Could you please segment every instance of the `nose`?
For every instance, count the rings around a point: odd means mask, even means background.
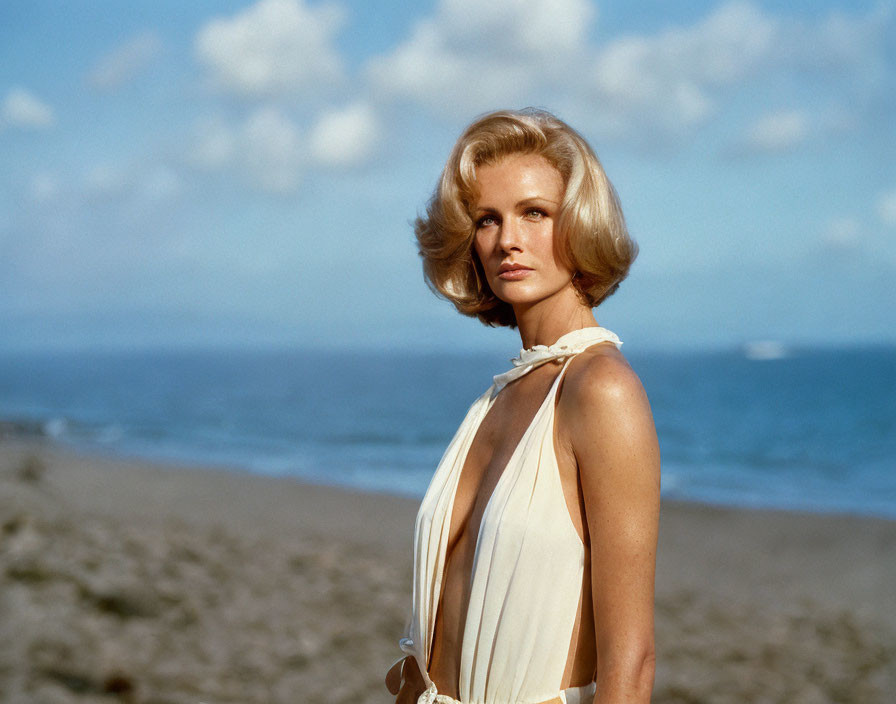
[[[521,251],[522,243],[522,233],[518,222],[512,217],[504,217],[502,221],[499,235],[498,244],[503,252]]]

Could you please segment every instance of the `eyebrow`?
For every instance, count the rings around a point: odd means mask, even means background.
[[[536,205],[542,203],[547,203],[556,207],[560,207],[560,203],[540,196],[534,196],[518,201],[515,205],[515,207],[523,207],[531,205]],[[491,206],[478,206],[474,212],[497,212],[497,209]]]
[[[544,197],[534,196],[529,198],[522,200],[517,203],[517,206],[522,206],[540,203],[548,203],[554,205],[560,205],[560,203],[551,200]]]

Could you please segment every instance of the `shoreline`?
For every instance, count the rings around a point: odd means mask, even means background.
[[[194,518],[201,522],[212,520],[238,521],[245,530],[262,514],[264,519],[291,522],[296,529],[322,533],[331,532],[339,537],[382,542],[383,535],[359,529],[363,525],[361,506],[370,505],[373,513],[388,519],[377,522],[377,527],[393,535],[397,527],[389,518],[400,520],[415,512],[420,500],[400,495],[308,481],[297,477],[257,474],[238,466],[185,463],[91,451],[57,442],[51,438],[0,438],[0,459],[9,464],[21,463],[30,455],[36,457],[49,468],[65,466],[66,472],[52,473],[58,491],[87,511],[116,514],[121,508],[115,503],[125,501],[132,507],[134,516],[158,518],[164,516],[188,521]],[[289,492],[301,497],[302,513],[282,512],[282,497]],[[335,508],[351,510],[336,520]],[[137,496],[149,499],[142,504]]]
[[[142,467],[152,467],[167,471],[192,471],[231,474],[264,480],[294,482],[303,485],[333,489],[368,496],[384,496],[419,503],[422,495],[321,480],[307,476],[256,471],[237,461],[231,463],[147,455],[136,451],[132,453],[111,447],[58,439],[44,430],[46,423],[5,419],[0,419],[0,445],[31,447],[85,461],[93,461]],[[831,508],[804,508],[781,505],[745,505],[732,502],[697,499],[664,493],[662,500],[664,505],[692,506],[761,514],[765,513],[864,519],[896,523],[896,515]]]
[[[0,438],[0,690],[12,701],[161,703],[389,702],[381,677],[395,659],[410,601],[413,522],[418,500],[224,469],[88,455],[43,439]],[[896,583],[896,521],[851,515],[734,508],[663,500],[656,591],[657,676],[654,703],[682,702],[886,702],[896,687],[896,614],[891,606]]]

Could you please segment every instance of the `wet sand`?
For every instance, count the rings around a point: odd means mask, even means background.
[[[183,468],[127,459],[81,455],[37,439],[0,438],[0,702],[190,704],[367,703],[390,701],[381,678],[399,654],[396,642],[404,627],[410,597],[411,543],[415,501],[205,468]],[[654,703],[762,703],[892,702],[896,682],[896,522],[859,517],[740,510],[664,502],[657,579],[658,669]]]

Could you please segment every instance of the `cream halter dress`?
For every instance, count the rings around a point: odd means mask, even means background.
[[[510,371],[495,377],[493,386],[473,403],[437,468],[419,510],[415,530],[412,612],[406,636],[398,642],[403,652],[414,657],[428,688],[418,699],[418,704],[536,704],[558,697],[568,704],[582,704],[593,700],[595,685],[560,690],[582,589],[586,549],[571,520],[562,488],[553,443],[554,408],[557,390],[571,358],[596,343],[622,344],[617,335],[601,327],[588,327],[568,333],[551,346],[540,345],[521,352]],[[480,524],[471,575],[472,584],[463,635],[459,676],[459,701],[438,692],[427,672],[439,602],[455,493],[467,453],[481,423],[502,388],[542,364],[555,360],[566,361],[503,471],[488,502]]]

